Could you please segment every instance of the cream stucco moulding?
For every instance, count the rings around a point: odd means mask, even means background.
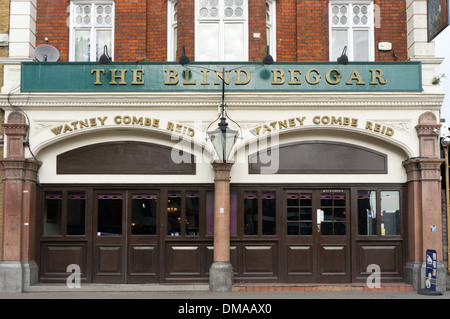
[[[301,108],[314,110],[327,108],[366,109],[421,109],[433,111],[439,111],[443,102],[444,94],[420,93],[327,93],[314,94],[308,93],[245,93],[225,92],[225,101],[228,107],[249,109],[256,108],[261,110],[277,108],[288,109],[296,109]],[[134,109],[142,107],[158,109],[170,109],[187,110],[216,107],[221,104],[221,92],[211,93],[184,92],[175,94],[165,93],[43,93],[18,93],[10,96],[10,101],[16,106],[28,109],[89,109],[116,108],[125,109],[130,108]],[[0,94],[0,107],[6,109],[10,107],[7,94]]]

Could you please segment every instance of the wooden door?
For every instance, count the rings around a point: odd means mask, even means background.
[[[290,190],[285,192],[284,219],[284,253],[281,258],[285,261],[281,276],[284,282],[321,282],[325,283],[344,282],[350,282],[350,250],[349,201],[348,192],[343,190],[313,190]]]
[[[159,191],[149,190],[151,191],[138,191],[129,193],[127,209],[128,214],[127,231],[128,238],[127,243],[127,283],[157,283],[159,280],[159,244],[158,239],[160,234],[159,219]]]
[[[102,283],[125,283],[125,277],[126,235],[127,230],[126,225],[126,192],[96,191],[94,194],[93,247],[94,266],[93,267],[93,282]]]
[[[349,192],[341,190],[317,191],[317,210],[315,208],[318,232],[316,245],[318,261],[318,282],[329,283],[345,283],[351,281],[351,276],[350,257],[351,253],[350,244],[350,225],[349,218],[350,214],[349,207]]]

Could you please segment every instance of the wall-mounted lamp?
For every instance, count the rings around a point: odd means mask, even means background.
[[[108,50],[106,44],[104,47],[104,52],[100,57],[98,62],[101,64],[108,64],[113,61],[112,60],[108,53]]]
[[[345,46],[341,55],[337,60],[338,63],[343,65],[347,65],[349,63],[347,53],[346,55],[347,50],[347,46]]]
[[[181,56],[180,55],[179,64],[181,64],[183,66],[190,63],[190,60],[185,53],[185,48],[183,45],[183,52]]]

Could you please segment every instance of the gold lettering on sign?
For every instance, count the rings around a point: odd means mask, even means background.
[[[318,69],[309,69],[306,74],[306,78],[305,78],[307,83],[311,85],[315,85],[319,83],[321,79],[320,72]],[[318,75],[316,75],[314,76],[314,80],[311,80],[311,73],[314,72]]]
[[[178,79],[178,73],[176,70],[172,69],[168,69],[164,70],[166,74],[166,78],[165,85],[174,85],[178,84],[179,80]]]
[[[288,70],[290,74],[290,82],[287,84],[292,85],[301,85],[302,83],[301,78],[300,80],[301,70],[299,69],[292,69]]]
[[[375,85],[379,84],[383,85],[387,84],[388,80],[387,79],[383,79],[384,73],[385,72],[381,69],[370,69],[371,75],[372,75],[372,79],[370,83],[370,85]]]
[[[388,136],[392,136],[394,135],[394,131],[393,129],[386,126],[378,123],[374,123],[370,121],[366,121],[366,124],[365,129]]]
[[[326,75],[326,79],[327,83],[332,84],[330,85],[335,85],[339,84],[342,77],[340,74],[340,70],[338,69],[332,69],[328,71]],[[332,78],[333,76],[333,80]]]
[[[111,77],[110,85],[117,85],[116,79],[120,79],[119,85],[125,85],[127,84],[125,78],[125,77],[127,70],[125,69],[121,69],[119,70],[120,74],[118,75],[116,74],[117,70],[118,69],[110,69]]]
[[[133,81],[130,83],[133,85],[144,85],[145,83],[144,79],[143,78],[144,73],[145,73],[144,69],[132,69],[133,77]]]
[[[356,69],[354,69],[350,77],[350,78],[346,84],[349,85],[353,85],[353,81],[357,80],[356,84],[359,85],[365,85],[365,83],[362,78],[358,70]]]
[[[246,85],[250,82],[251,78],[251,75],[249,71],[245,70],[237,69],[236,72],[237,79],[235,84],[238,85]],[[246,78],[244,82],[241,78],[241,74],[242,72],[244,73]]]
[[[280,69],[274,69],[270,71],[273,73],[273,78],[272,85],[283,85],[285,82],[284,71]]]
[[[102,85],[101,78],[101,73],[104,74],[105,74],[105,70],[103,69],[92,69],[91,72],[91,74],[94,74],[95,72],[95,80],[94,85]]]

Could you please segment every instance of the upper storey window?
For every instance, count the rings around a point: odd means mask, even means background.
[[[342,53],[345,46],[347,46],[347,54],[350,61],[374,61],[374,10],[372,1],[353,1],[349,2],[341,1],[330,1],[329,5],[330,47],[330,60],[335,62]]]
[[[107,47],[108,53],[113,58],[114,38],[114,1],[82,2],[72,1],[70,4],[70,44],[69,57],[70,61],[76,61],[91,62],[98,61],[100,56],[104,53],[105,46]]]
[[[248,11],[247,0],[196,0],[195,13],[196,21],[195,44],[196,51],[195,56],[196,61],[248,61]]]

